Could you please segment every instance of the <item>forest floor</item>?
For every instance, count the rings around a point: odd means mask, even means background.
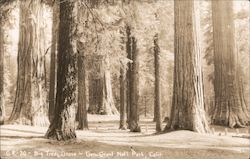
[[[250,140],[249,133],[247,128],[235,130],[233,129],[228,129],[226,133],[224,127],[214,126],[213,127],[215,131],[213,134],[199,134],[189,131],[177,131],[164,134],[155,134],[154,128],[155,126],[151,119],[143,119],[141,123],[142,129],[142,133],[132,133],[127,130],[119,130],[118,128],[119,122],[118,117],[102,116],[89,116],[89,130],[82,131],[77,130],[77,140],[73,140],[65,142],[50,140],[44,138],[47,128],[43,127],[37,127],[18,125],[2,125],[0,128],[1,141],[0,145],[1,159],[52,159],[56,158],[67,159],[121,159],[191,159],[249,159],[250,155]]]

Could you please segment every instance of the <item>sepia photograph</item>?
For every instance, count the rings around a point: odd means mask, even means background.
[[[0,0],[0,159],[162,159],[250,159],[250,0],[244,0]]]

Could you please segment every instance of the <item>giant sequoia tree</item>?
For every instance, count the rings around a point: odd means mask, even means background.
[[[18,54],[18,67],[17,84],[15,100],[13,109],[10,117],[10,121],[18,121],[18,123],[44,126],[48,124],[46,101],[45,76],[45,49],[44,43],[45,38],[44,35],[45,35],[44,31],[45,27],[43,26],[44,16],[43,14],[44,10],[44,5],[38,0],[28,0],[20,2],[20,20]]]
[[[212,14],[213,26],[214,56],[215,78],[214,82],[215,100],[215,109],[213,117],[213,123],[227,126],[232,127],[240,127],[245,126],[249,122],[249,118],[245,101],[244,96],[243,88],[243,84],[241,79],[240,68],[239,64],[237,60],[237,52],[235,46],[235,28],[233,18],[233,0],[227,1],[212,1]]]
[[[76,96],[77,88],[77,43],[76,39],[75,34],[77,19],[77,1],[68,1],[60,0],[60,8],[61,12],[59,14],[59,29],[58,52],[57,87],[56,92],[55,114],[52,123],[51,123],[45,137],[60,140],[66,140],[76,138],[74,123],[75,119],[73,115],[74,115],[74,108],[76,107],[77,99],[77,94]]]
[[[203,82],[202,78],[201,55],[199,41],[199,21],[197,13],[199,12],[197,6],[199,2],[192,0],[183,1],[181,0],[174,0],[175,24],[175,44],[175,55],[174,78],[174,87],[172,107],[170,119],[170,123],[166,126],[165,130],[172,129],[182,129],[195,131],[201,133],[205,133],[209,131],[208,123],[205,116],[203,94]]]
[[[103,54],[102,50],[96,49],[98,50],[90,50],[91,54],[92,54],[90,58],[86,59],[87,62],[88,60],[88,65],[90,72],[88,81],[89,83],[88,87],[89,91],[89,105],[88,112],[92,114],[113,115],[118,115],[119,113],[116,107],[115,107],[112,90],[111,75],[110,63],[109,58],[106,53]],[[100,25],[100,20],[97,16],[90,13],[91,16],[86,16],[88,17],[85,22],[86,24],[84,29],[86,30],[90,29],[89,26],[90,26],[96,29],[90,31],[95,33],[90,35],[93,41],[90,41],[91,44],[95,43],[95,46],[91,46],[95,48],[101,46],[99,39],[100,40],[98,34],[102,34],[101,32],[96,34],[96,31],[97,33],[99,27],[101,27],[100,32],[103,28],[103,24]],[[99,0],[86,0],[84,3],[89,9],[91,13],[91,10],[98,10],[98,7],[103,4],[110,1],[106,1],[103,3]],[[94,41],[99,41],[99,42],[92,42]]]
[[[94,55],[91,59],[90,65],[92,66],[90,75],[89,80],[89,105],[88,112],[92,114],[99,114],[106,115],[104,114],[113,115],[118,115],[119,113],[117,109],[114,104],[112,89],[111,78],[110,66],[109,57],[105,57],[102,55]]]

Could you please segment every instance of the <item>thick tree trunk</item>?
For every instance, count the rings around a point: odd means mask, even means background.
[[[4,41],[3,37],[4,39],[3,25],[3,21],[2,14],[3,14],[0,10],[0,16],[1,14],[0,21],[0,125],[3,124],[5,116],[5,112],[4,99]]]
[[[90,75],[89,84],[89,107],[88,112],[92,114],[113,115],[118,115],[119,113],[117,109],[114,104],[112,92],[111,79],[111,77],[109,67],[109,60],[108,58],[104,59],[103,56],[96,56],[98,57],[94,57],[93,64],[96,72],[94,72]]]
[[[205,133],[209,131],[209,129],[205,114],[204,105],[203,89],[202,66],[202,62],[199,41],[199,16],[197,15],[199,11],[198,4],[200,2],[193,0],[184,1],[180,0],[176,0],[174,3],[175,19],[175,56],[174,79],[174,87],[172,107],[170,121],[164,130],[174,130],[181,129],[195,131],[201,133]]]
[[[139,108],[138,108],[139,90],[138,86],[139,84],[139,77],[138,73],[139,73],[138,67],[139,67],[138,53],[137,42],[135,38],[133,36],[132,38],[132,57],[133,61],[132,66],[131,88],[132,88],[130,91],[131,95],[130,116],[129,122],[130,126],[129,127],[131,132],[140,132],[141,130],[141,129],[138,122],[139,122],[139,116],[138,112]]]
[[[45,31],[44,20],[45,22],[44,13],[45,5],[40,3],[39,1],[33,1],[34,5],[37,6],[35,12],[34,10],[35,14],[39,17],[36,22],[32,23],[37,23],[37,27],[39,30],[34,33],[35,35],[34,34],[35,39],[34,52],[32,52],[32,83],[31,87],[32,95],[32,107],[31,111],[32,115],[33,125],[46,126],[49,124],[48,115],[48,107],[46,101],[47,96],[46,85],[45,53],[46,53],[45,38]]]
[[[24,1],[20,3],[20,25],[19,34],[18,55],[17,60],[18,64],[17,77],[17,82],[16,93],[13,110],[9,119],[10,121],[19,120],[23,124],[27,124],[31,125],[31,103],[32,105],[31,98],[31,82],[32,72],[31,67],[32,48],[34,48],[33,43],[33,37],[32,33],[34,32],[31,19],[31,12],[29,12],[27,7],[26,6],[28,5],[29,1],[25,2]]]
[[[162,130],[161,112],[161,107],[160,90],[160,63],[159,59],[160,53],[160,49],[158,43],[158,35],[156,34],[154,38],[154,53],[155,75],[155,99],[154,103],[155,113],[154,113],[155,115],[156,129],[157,132],[161,132]]]
[[[248,124],[250,120],[244,98],[244,94],[242,90],[242,84],[240,72],[240,67],[236,57],[237,53],[235,46],[235,36],[234,34],[235,30],[233,18],[233,1],[231,0],[229,1],[212,1],[212,11],[214,43],[214,55],[215,77],[214,87],[215,95],[215,110],[213,114],[212,121],[215,125],[216,124],[232,127],[242,127]]]
[[[103,98],[104,104],[104,109],[107,115],[108,114],[119,115],[119,112],[115,106],[113,96],[111,80],[111,73],[109,69],[106,69],[105,68],[104,77],[104,86],[103,93],[104,97],[103,95],[104,100]],[[109,58],[107,58],[105,63],[106,63],[105,65],[109,68],[110,66]]]
[[[126,125],[125,116],[126,118],[125,114],[126,116],[125,108],[126,102],[125,104],[126,92],[126,87],[125,72],[122,67],[121,69],[120,67],[120,124],[119,129],[125,130],[126,129]]]
[[[50,125],[45,137],[60,140],[67,140],[71,139],[76,138],[74,123],[75,119],[74,114],[77,103],[77,46],[77,42],[75,37],[75,33],[77,21],[77,1],[67,1],[61,0],[60,7],[59,29],[58,52],[58,59],[57,82],[56,99],[54,119]]]
[[[53,5],[53,15],[52,32],[52,42],[51,49],[50,73],[50,78],[49,95],[49,119],[50,123],[53,121],[55,105],[55,99],[56,75],[56,55],[57,51],[58,35],[58,30],[59,12],[59,5],[56,0]]]
[[[129,123],[130,117],[131,100],[131,79],[132,75],[131,77],[132,69],[132,64],[130,61],[128,64],[128,67],[126,75],[126,85],[127,83],[126,88],[127,86],[126,93],[126,104],[127,108],[126,106],[127,119],[128,129],[130,125]],[[127,26],[126,29],[126,33],[127,37],[126,46],[127,58],[130,60],[132,60],[132,48],[131,41],[132,43],[131,38],[131,30],[129,26]]]
[[[44,26],[42,25],[44,20],[43,16],[44,5],[41,4],[39,0],[29,0],[20,2],[20,32],[19,36],[18,57],[18,71],[17,84],[16,95],[13,109],[10,117],[10,121],[17,121],[18,123],[25,124],[33,125],[46,126],[48,123],[46,101],[46,95],[44,62],[45,58],[44,33]],[[37,17],[36,20],[32,17]]]

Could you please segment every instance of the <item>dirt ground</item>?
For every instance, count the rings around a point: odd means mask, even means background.
[[[222,127],[213,127],[215,133],[209,134],[199,134],[189,131],[178,131],[155,135],[154,124],[151,120],[145,120],[141,122],[142,129],[142,133],[132,133],[127,130],[118,130],[118,124],[119,122],[117,117],[108,117],[96,118],[90,116],[89,130],[77,131],[77,140],[73,140],[65,142],[61,142],[45,139],[44,136],[47,128],[43,127],[37,127],[18,125],[2,125],[0,130],[1,138],[1,159],[37,159],[41,158],[46,159],[58,158],[65,159],[132,159],[215,159],[249,159],[250,155],[250,146],[249,133],[247,128],[235,130],[233,129],[226,129]]]

